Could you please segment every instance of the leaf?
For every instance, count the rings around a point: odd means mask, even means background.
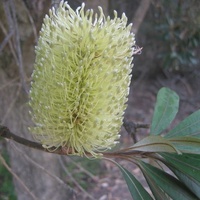
[[[161,133],[162,131],[168,127],[176,115],[178,111],[179,103],[179,96],[173,91],[168,88],[163,87],[163,88],[160,89],[157,95],[157,99],[154,111],[151,127],[150,132],[151,135],[157,135]]]
[[[133,199],[136,200],[153,200],[151,196],[148,193],[138,181],[129,171],[117,163],[116,163],[119,168],[120,169],[127,184],[130,192],[132,196]]]
[[[177,179],[171,175],[155,167],[151,166],[151,165],[141,161],[140,164],[142,171],[145,171],[146,174],[153,179],[153,180],[157,185],[159,187],[169,195],[172,199],[191,200],[197,200],[198,198],[182,183]]]
[[[198,110],[186,118],[175,127],[175,128],[168,132],[169,133],[165,135],[165,138],[170,138],[180,136],[191,136],[195,137],[200,138],[200,110]]]
[[[191,191],[195,193],[198,197],[200,200],[200,155],[189,154],[185,154],[179,155],[175,154],[161,153],[160,155],[164,158],[166,162],[165,163],[174,173]]]
[[[172,138],[168,139],[176,149],[180,150],[182,152],[187,153],[200,154],[200,138],[186,137],[175,137],[177,138]]]
[[[161,189],[155,182],[152,178],[148,176],[149,175],[144,172],[146,171],[143,171],[143,173],[148,184],[156,200],[170,200],[170,197],[162,190]]]
[[[135,150],[149,152],[167,152],[180,153],[169,141],[164,138],[160,136],[149,136],[141,140],[131,147],[130,148],[130,149]]]

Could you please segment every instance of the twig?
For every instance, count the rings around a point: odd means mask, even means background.
[[[87,175],[95,182],[97,182],[98,178],[91,173],[79,164],[78,164],[70,157],[66,157],[70,159],[70,163],[71,162],[78,168]]]
[[[1,122],[1,124],[5,124],[4,123],[6,119],[9,115],[9,114],[11,111],[20,93],[20,91],[21,87],[19,86],[15,96],[15,99],[14,97],[8,108]]]
[[[19,33],[18,24],[16,19],[17,19],[16,15],[16,11],[15,6],[13,0],[10,0],[10,3],[11,11],[13,15],[13,21],[15,30],[16,50],[18,56],[19,66],[19,71],[22,85],[26,93],[28,94],[28,87],[25,80],[25,75],[23,63],[21,47],[20,42],[20,37]]]
[[[17,55],[16,55],[12,42],[11,37],[10,40],[8,40],[9,47],[12,54],[14,58],[16,63],[18,63]],[[6,34],[7,36],[9,34],[3,24],[3,22],[2,24],[0,20],[0,27],[6,38]],[[11,32],[13,32],[13,30],[8,30]]]
[[[67,175],[78,188],[88,197],[92,200],[96,200],[85,190],[84,190],[76,180],[67,169],[63,162],[64,161],[60,158],[59,157],[59,161],[63,169]]]
[[[14,40],[16,52],[17,58],[17,62],[19,69],[20,77],[22,85],[26,93],[28,93],[28,88],[25,79],[25,75],[23,63],[22,54],[21,50],[20,39],[17,20],[16,13],[16,11],[15,6],[13,0],[6,0],[8,1],[3,1],[4,5],[4,8],[6,15],[9,27],[9,31],[12,32],[14,32],[13,37],[14,35]]]
[[[137,129],[141,128],[145,128],[146,129],[150,128],[150,124],[145,124],[135,123],[131,121],[128,121],[125,119],[124,118],[123,125],[126,130],[128,134],[130,134],[134,142],[137,142],[136,135]]]
[[[27,13],[31,26],[32,26],[33,34],[35,38],[35,42],[37,42],[38,38],[38,36],[35,24],[33,19],[29,11],[26,6],[24,1],[21,1],[24,6],[25,10]]]
[[[41,151],[50,152],[42,146],[42,144],[35,142],[29,140],[16,135],[11,132],[10,131],[7,127],[3,126],[0,125],[0,136],[14,141],[20,144],[22,144],[28,147],[30,147],[34,149],[43,150]],[[64,153],[61,148],[59,149],[58,149],[54,151],[53,150],[52,148],[52,153],[63,154],[64,154]]]
[[[13,31],[11,31],[4,39],[0,46],[0,53],[1,53],[3,49],[6,45],[12,36],[13,35]]]
[[[140,4],[137,10],[136,11],[136,12],[133,19],[133,26],[132,30],[134,34],[138,34],[137,33],[142,22],[147,12],[151,2],[151,0],[141,0]]]
[[[34,165],[42,171],[57,181],[59,184],[64,185],[67,190],[75,196],[76,194],[76,192],[68,185],[61,179],[58,177],[54,175],[43,167],[44,166],[39,165],[39,164],[29,157],[23,152],[18,148],[17,147],[15,144],[11,143],[10,144],[14,149],[14,150],[19,152],[25,159]]]
[[[68,147],[66,148],[61,147],[57,147],[47,148],[49,149],[44,148],[42,144],[35,142],[32,141],[16,135],[11,132],[7,127],[0,125],[0,136],[4,138],[12,140],[18,143],[28,147],[31,148],[39,150],[46,152],[51,153],[62,155],[70,155],[75,152],[70,148]],[[90,154],[86,152],[87,157],[88,156],[92,156]],[[67,152],[66,150],[67,148]]]
[[[29,140],[16,135],[11,132],[10,131],[7,127],[3,126],[0,125],[0,136],[14,141],[20,144],[22,144],[28,147],[46,152],[51,153],[62,155],[70,155],[74,153],[74,152],[71,148],[67,147],[67,151],[62,147],[53,147],[49,149],[44,148],[42,144],[35,142]],[[125,149],[113,152],[96,152],[101,154],[105,157],[111,158],[119,158],[127,156],[139,156],[146,156],[148,153],[140,151],[128,149]],[[91,153],[85,152],[85,155],[88,157],[92,157]]]
[[[20,178],[20,177],[17,176],[7,164],[5,160],[0,153],[0,160],[5,167],[13,176],[13,177],[17,178],[16,179],[24,188],[30,195],[34,200],[39,200],[29,189]]]
[[[0,91],[6,88],[7,87],[14,85],[16,85],[16,83],[15,82],[20,78],[18,77],[15,78],[7,82],[0,87]]]

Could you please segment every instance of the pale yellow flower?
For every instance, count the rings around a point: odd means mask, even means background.
[[[135,43],[134,36],[130,31],[131,25],[127,26],[127,18],[124,13],[121,18],[117,16],[117,12],[114,12],[114,19],[106,18],[101,7],[99,7],[99,15],[93,14],[93,10],[84,11],[84,4],[75,11],[66,3],[61,2],[57,10],[52,9],[45,17],[36,49],[36,59],[34,67],[33,78],[30,94],[31,117],[36,126],[30,128],[35,138],[43,144],[45,148],[60,147],[70,148],[72,154],[83,155],[87,152],[96,157],[100,151],[107,150],[114,146],[119,138],[119,133],[122,122],[128,94],[131,75],[133,48]]]

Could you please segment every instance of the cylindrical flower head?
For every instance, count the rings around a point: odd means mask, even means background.
[[[99,14],[93,14],[93,10],[84,11],[84,4],[75,11],[66,3],[61,2],[57,10],[52,9],[45,17],[40,33],[38,44],[36,48],[36,58],[32,80],[32,84],[30,92],[30,102],[32,119],[35,124],[30,130],[38,141],[42,143],[44,147],[52,150],[52,147],[60,147],[67,148],[71,154],[82,155],[88,153],[94,156],[99,156],[98,152],[109,149],[115,145],[118,139],[128,95],[131,76],[133,48],[135,43],[134,36],[131,32],[131,24],[127,27],[127,18],[124,13],[121,18],[117,16],[117,12],[114,12],[114,19],[106,18],[101,7],[99,7]]]

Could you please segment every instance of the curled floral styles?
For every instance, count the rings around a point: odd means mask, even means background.
[[[127,18],[124,13],[121,18],[117,16],[117,12],[114,12],[114,19],[105,16],[101,7],[99,7],[99,14],[93,14],[93,10],[84,10],[84,3],[75,12],[67,3],[61,2],[57,10],[53,9],[49,10],[49,15],[45,16],[43,25],[41,29],[40,36],[36,50],[36,57],[30,93],[30,98],[31,116],[35,126],[29,128],[36,139],[42,143],[44,147],[50,149],[60,147],[64,148],[72,154],[81,155],[89,153],[95,157],[98,156],[100,151],[104,151],[114,146],[119,138],[119,134],[128,95],[131,76],[132,63],[135,40],[134,35],[130,32],[131,28],[131,24],[127,26]]]

